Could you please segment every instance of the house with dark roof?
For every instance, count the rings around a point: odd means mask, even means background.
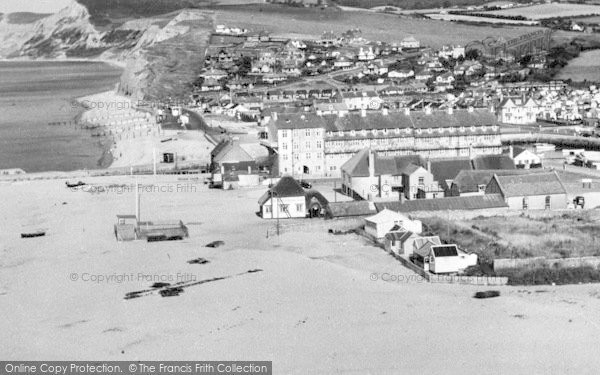
[[[341,166],[342,182],[342,192],[356,199],[377,200],[392,200],[425,198],[437,193],[440,198],[443,193],[429,171],[423,167],[427,163],[418,155],[411,155],[387,157],[381,156],[370,149],[363,149]]]
[[[528,171],[516,169],[510,170],[461,170],[452,181],[447,196],[463,196],[484,195],[487,186],[495,174],[502,176],[536,173],[545,173],[542,169],[538,170]]]
[[[223,173],[245,171],[252,171],[257,169],[257,164],[255,160],[239,143],[229,139],[220,142],[211,152],[211,170],[216,173]]]
[[[282,218],[303,218],[307,216],[306,197],[306,193],[298,181],[290,176],[284,176],[278,182],[262,195],[258,202],[259,204],[259,211],[262,218]]]
[[[500,194],[507,204],[510,209],[526,210],[537,209],[566,209],[568,202],[566,189],[556,171],[544,173],[533,173],[503,176],[495,174],[487,186],[485,192],[487,194]]]
[[[512,170],[516,169],[515,165],[509,155],[503,154],[498,155],[478,155],[474,157],[472,161],[473,165],[473,169],[480,170]]]

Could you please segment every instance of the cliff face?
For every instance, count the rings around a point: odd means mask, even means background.
[[[134,19],[117,26],[103,27],[101,31],[90,20],[90,15],[87,8],[73,0],[70,5],[55,14],[23,17],[18,17],[19,23],[10,15],[0,15],[0,58],[98,58],[120,62],[125,68],[120,87],[122,92],[141,98],[158,98],[183,95],[188,84],[195,79],[204,57],[204,52],[212,27],[212,15],[208,12],[197,10],[184,10],[162,16]]]
[[[12,22],[10,15],[0,20],[0,56],[5,58],[26,56],[33,57],[63,57],[78,51],[94,51],[105,46],[101,41],[101,35],[89,21],[89,14],[86,8],[73,1],[69,6],[54,14],[48,15],[37,20],[32,17],[33,22]]]

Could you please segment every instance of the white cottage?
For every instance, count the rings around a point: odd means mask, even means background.
[[[403,214],[387,209],[385,209],[375,215],[365,218],[365,232],[375,238],[382,239],[396,226],[402,229],[418,234],[422,233],[422,223],[418,220],[412,220]]]
[[[295,179],[290,176],[284,176],[259,199],[260,214],[264,218],[301,218],[306,217],[307,213],[306,202],[306,194],[303,188]]]

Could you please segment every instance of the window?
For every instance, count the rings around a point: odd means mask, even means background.
[[[319,149],[323,148],[322,147],[322,143],[321,141],[317,141],[316,143],[316,147]]]
[[[418,185],[424,185],[424,177],[419,177],[418,180]]]
[[[298,212],[302,212],[303,210],[303,204],[301,203],[297,204],[296,205],[296,211]]]
[[[288,160],[288,155],[287,154],[283,154],[282,156],[283,160]]]
[[[286,204],[280,204],[279,207],[279,212],[287,212],[288,210],[288,205]]]
[[[311,154],[310,153],[306,153],[306,159],[310,159],[311,158]]]
[[[545,199],[545,209],[550,209],[551,205],[551,196],[546,196]]]
[[[306,136],[310,136],[310,129],[306,129],[305,134]]]
[[[269,205],[264,205],[265,213],[271,213],[271,206]]]
[[[288,146],[287,148],[288,144],[287,143],[283,143],[282,145],[282,149],[285,150],[287,150]]]
[[[282,130],[282,138],[286,138],[287,136],[288,135],[287,130]]]
[[[307,149],[310,149],[310,141],[306,141],[305,145]]]

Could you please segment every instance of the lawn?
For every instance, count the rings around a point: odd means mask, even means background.
[[[550,18],[567,17],[573,17],[585,15],[600,14],[600,6],[598,5],[575,4],[567,3],[554,3],[550,4],[543,4],[524,7],[518,7],[489,12],[488,13],[506,16],[523,16],[529,19],[536,20]]]
[[[255,30],[265,30],[270,31],[277,35],[289,37],[313,38],[318,37],[325,31],[332,31],[339,34],[349,29],[358,27],[362,32],[363,37],[370,40],[379,40],[387,42],[398,42],[409,35],[413,35],[423,43],[433,47],[439,47],[445,44],[465,44],[475,39],[480,40],[488,36],[501,36],[508,39],[536,30],[530,27],[509,27],[477,26],[458,24],[434,20],[416,19],[394,15],[360,11],[346,12],[329,8],[325,10],[315,9],[290,8],[264,5],[266,6],[238,6],[216,10],[216,19],[218,24],[228,24]]]

